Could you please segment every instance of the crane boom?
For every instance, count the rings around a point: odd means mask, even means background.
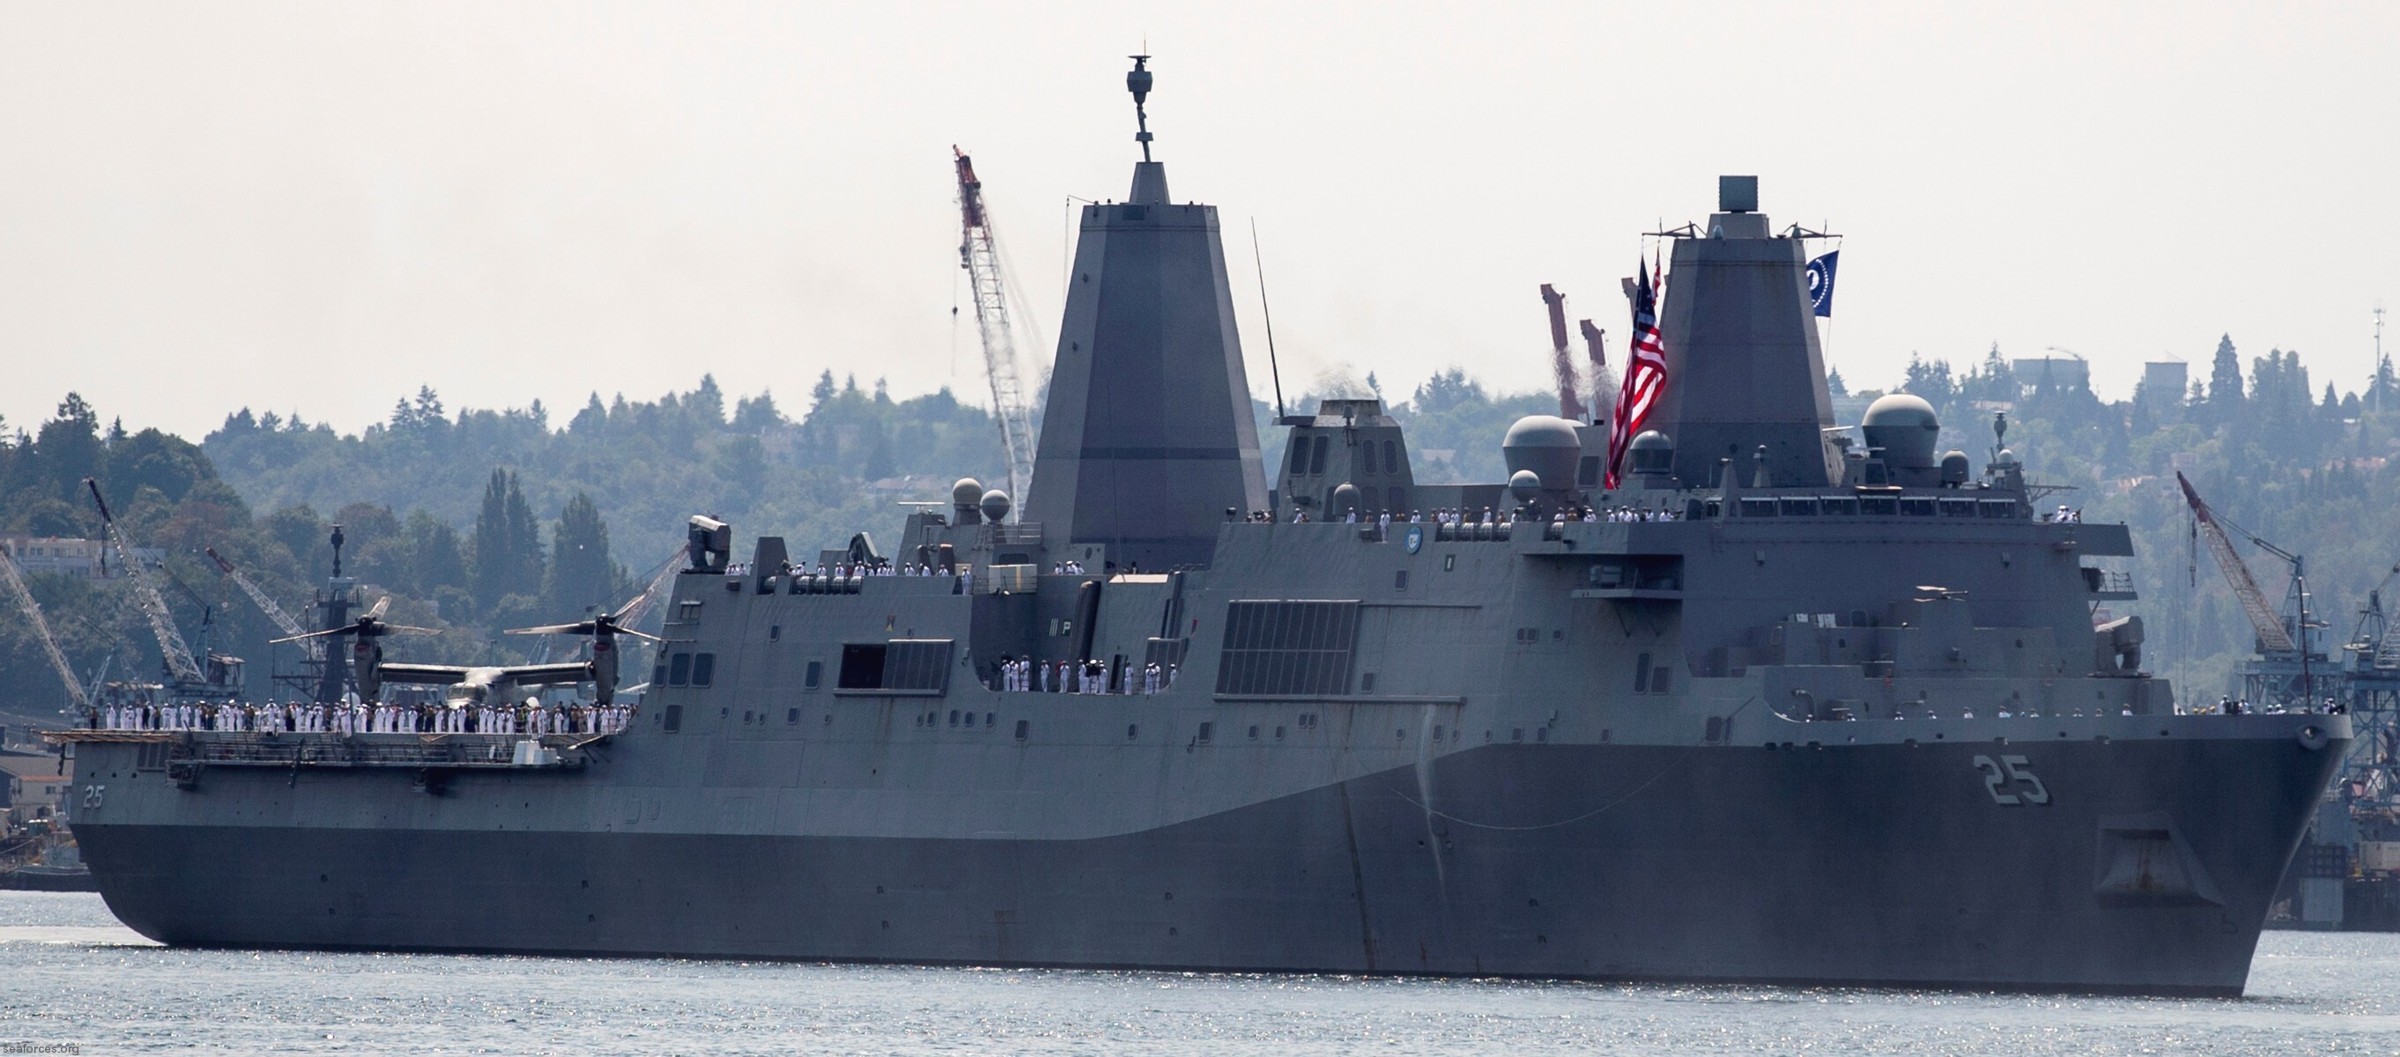
[[[109,541],[118,551],[124,566],[134,583],[136,597],[160,645],[169,674],[178,682],[202,683],[206,680],[190,648],[174,625],[171,613],[147,570],[135,556],[131,544],[109,510],[94,479],[87,478],[83,481],[99,510]]]
[[[90,699],[81,682],[56,642],[41,608],[23,579],[19,568],[12,555],[0,549],[0,576],[33,627],[34,637],[65,684],[70,698],[78,710],[89,710]]]
[[[2199,497],[2187,478],[2179,470],[2176,477],[2209,549],[2253,625],[2262,648],[2271,652],[2287,652],[2297,649],[2291,634],[2265,597],[2251,573],[2234,550],[2229,538],[2206,503]]]
[[[969,156],[953,146],[962,220],[961,266],[968,272],[993,401],[993,415],[1000,429],[1007,466],[1009,493],[1021,503],[1033,470],[1034,440],[1019,374],[999,256],[982,193]]]
[[[307,631],[267,593],[211,547],[204,551],[218,566],[221,572],[236,584],[286,636],[303,636]],[[304,638],[299,641],[312,660],[322,660],[324,647],[320,639]]]

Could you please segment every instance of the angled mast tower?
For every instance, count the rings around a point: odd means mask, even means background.
[[[1126,83],[1134,96],[1141,153],[1127,202],[1085,205],[1039,444],[1034,486],[1024,500],[1025,520],[1041,523],[1052,541],[1103,544],[1109,561],[1146,570],[1206,564],[1228,509],[1245,512],[1266,507],[1265,484],[1215,206],[1170,203],[1163,164],[1152,159],[1144,105],[1153,78],[1139,54]]]
[[[1719,208],[1702,236],[1675,239],[1661,317],[1668,381],[1654,420],[1673,433],[1676,477],[1687,487],[1715,487],[1721,459],[1728,459],[1744,481],[1751,479],[1758,450],[1764,447],[1767,478],[1778,487],[1821,487],[1840,477],[1830,466],[1825,434],[1834,425],[1821,346],[1806,288],[1806,248],[1801,236],[1772,234],[1767,216],[1759,212],[1756,176],[1721,176]]]

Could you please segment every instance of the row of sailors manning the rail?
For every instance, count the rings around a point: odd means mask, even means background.
[[[536,698],[519,705],[451,706],[447,705],[266,703],[246,704],[232,702],[110,706],[93,711],[91,719],[100,729],[150,731],[210,730],[231,732],[368,733],[600,734],[620,732],[629,725],[635,710],[627,705],[542,705]]]
[[[2274,703],[2263,706],[2222,696],[2219,702],[2186,707],[2178,705],[2175,712],[2185,715],[2301,714],[2320,713],[2330,715],[2346,714],[2349,710],[2346,704],[2332,697],[2325,698],[2321,708],[2313,708],[2306,702]],[[1908,720],[1913,711],[1928,719],[1939,719],[1940,715],[1922,702],[1894,707],[1889,715],[1892,720]],[[2020,706],[2014,710],[2004,706],[1993,710],[1994,717],[2000,719],[2024,718],[2033,719],[2045,718],[2045,714],[2035,708]],[[1845,709],[1838,717],[1802,715],[1792,717],[1804,722],[1817,722],[1832,718],[1848,721],[1860,718]],[[2054,710],[2047,718],[2065,715],[2080,717],[2086,714],[2080,709]],[[1973,707],[1961,709],[1959,718],[1972,719],[1978,715]],[[2132,716],[2136,714],[2131,705],[2119,705],[2119,715]],[[2095,707],[2090,714],[2094,716],[2106,715],[2105,708]]]
[[[1113,679],[1109,666],[1096,660],[1079,663],[1062,660],[1049,665],[1035,659],[1002,657],[997,666],[998,685],[992,688],[1004,692],[1076,693],[1087,694],[1159,694],[1170,688],[1179,672],[1178,665],[1149,662],[1137,669],[1128,666]]]
[[[1514,511],[1495,511],[1488,507],[1479,512],[1437,508],[1429,517],[1418,510],[1398,519],[1389,511],[1379,512],[1369,519],[1380,528],[1387,528],[1394,523],[1428,523],[1440,525],[1511,525],[1523,519]],[[1595,523],[1623,523],[1679,520],[1674,511],[1627,506],[1602,508],[1581,504],[1569,509],[1554,512],[1548,521],[1559,524],[1572,522]],[[1272,521],[1274,516],[1264,511],[1253,511],[1248,520],[1254,522]],[[1313,520],[1306,510],[1299,510],[1291,518],[1293,523],[1306,523]],[[1343,523],[1358,523],[1362,519],[1356,510],[1345,512]]]
[[[795,563],[785,561],[778,570],[778,575],[816,578],[838,581],[885,576],[928,577],[947,574],[930,563],[835,563],[812,567],[807,562]],[[724,574],[730,579],[739,579],[753,574],[754,566],[750,563],[730,563]],[[1082,574],[1085,568],[1079,561],[1053,562],[1053,574]],[[963,588],[972,590],[972,570],[962,567],[956,575]]]

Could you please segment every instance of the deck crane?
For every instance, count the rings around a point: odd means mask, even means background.
[[[212,547],[203,550],[216,564],[221,572],[249,597],[283,634],[289,636],[302,635],[307,631],[267,593]],[[302,639],[301,643],[312,661],[321,661],[323,656],[323,643],[314,639]]]
[[[160,645],[170,681],[180,685],[199,685],[207,682],[190,648],[174,624],[171,613],[147,570],[133,552],[132,546],[110,511],[94,479],[86,478],[84,482],[100,513],[110,544],[114,546],[134,585],[136,597]]]
[[[65,684],[70,700],[78,712],[89,711],[91,698],[55,640],[40,605],[30,591],[13,556],[0,549],[0,581],[4,583],[33,628],[34,637]]]
[[[1009,493],[1022,503],[1031,476],[1035,442],[1020,379],[999,254],[980,185],[969,156],[953,145],[962,223],[961,267],[968,272],[993,401],[993,415],[999,425],[1007,467]]]

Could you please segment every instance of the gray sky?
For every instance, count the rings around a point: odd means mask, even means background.
[[[133,427],[155,424],[196,438],[243,404],[357,430],[427,383],[454,409],[546,402],[562,424],[590,391],[646,399],[712,372],[733,393],[771,388],[795,414],[820,369],[886,377],[899,395],[947,386],[980,403],[982,370],[969,309],[960,319],[950,144],[972,151],[1039,332],[1055,335],[1068,196],[1123,197],[1135,155],[1123,57],[1147,40],[1159,81],[1149,108],[1175,195],[1221,206],[1254,385],[1268,387],[1246,225],[1260,225],[1287,390],[1374,370],[1396,396],[1451,363],[1504,390],[1545,386],[1547,333],[1536,285],[1551,281],[1622,341],[1624,304],[1614,290],[1655,226],[1705,218],[1719,172],[1758,173],[1766,213],[1847,235],[1828,356],[1855,386],[1892,384],[1913,351],[1970,363],[1995,340],[2012,356],[2058,346],[2090,357],[2103,394],[2127,393],[2143,359],[2181,356],[2201,373],[2221,331],[2249,355],[2298,348],[2322,382],[2356,388],[2372,366],[2371,307],[2400,290],[2394,210],[2396,5],[1994,4],[1214,5],[48,4],[16,0],[0,11],[0,412],[30,428],[71,388]]]

